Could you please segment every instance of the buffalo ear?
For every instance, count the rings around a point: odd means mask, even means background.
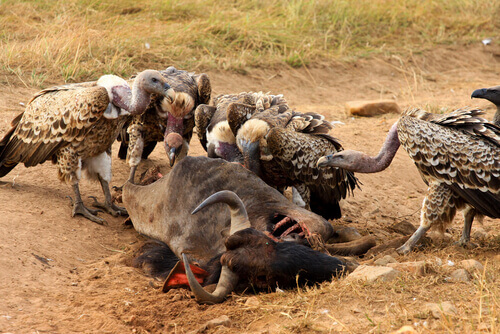
[[[224,238],[224,239],[230,236],[230,228],[229,226],[221,230],[220,235],[221,233],[222,238]]]

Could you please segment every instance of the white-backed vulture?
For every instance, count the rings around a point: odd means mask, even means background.
[[[406,150],[418,169],[424,181],[429,187],[423,202],[419,227],[406,243],[397,250],[404,254],[410,252],[418,241],[432,225],[442,229],[453,220],[457,209],[463,209],[464,219],[464,227],[459,243],[466,247],[470,242],[470,232],[474,217],[484,215],[495,218],[500,218],[500,128],[481,117],[483,112],[478,109],[459,109],[445,115],[432,114],[419,109],[404,111],[398,122],[392,126],[382,148],[375,158],[360,152],[348,150],[319,159],[318,166],[332,166],[363,173],[372,173],[381,171],[388,167],[400,145]]]
[[[150,104],[145,112],[132,118],[129,122],[125,124],[119,138],[121,142],[119,157],[123,159],[126,157],[131,169],[130,180],[133,181],[135,171],[142,158],[147,158],[154,148],[157,142],[163,141],[166,153],[169,160],[170,166],[187,155],[194,126],[194,110],[198,105],[209,103],[211,95],[211,87],[209,77],[205,74],[194,74],[171,66],[160,72],[176,93],[174,102],[169,100],[160,95],[153,96]]]
[[[12,127],[0,142],[0,177],[6,175],[19,163],[23,163],[28,168],[49,160],[57,165],[59,179],[72,185],[75,195],[72,216],[79,214],[99,224],[106,222],[95,214],[100,210],[93,210],[84,206],[81,198],[78,184],[81,177],[81,170],[85,171],[90,178],[99,180],[105,196],[105,202],[101,204],[96,201],[95,205],[114,215],[125,214],[125,210],[114,205],[111,201],[109,186],[111,179],[111,146],[118,134],[120,128],[130,114],[139,114],[144,112],[150,101],[150,94],[159,94],[171,99],[176,96],[159,71],[147,70],[136,76],[132,87],[122,78],[112,75],[105,75],[95,82],[72,84],[48,88],[37,93],[28,103],[24,112],[13,120]]]
[[[343,149],[340,143],[328,134],[332,126],[323,116],[315,113],[300,113],[289,109],[287,105],[279,105],[251,115],[250,119],[243,123],[231,120],[243,120],[247,117],[239,110],[228,111],[228,117],[231,128],[236,135],[236,143],[243,156],[244,165],[262,178],[266,183],[281,190],[289,186],[296,189],[307,207],[327,219],[340,218],[341,214],[339,202],[355,189],[358,183],[353,173],[340,169],[320,169],[316,167],[316,162],[319,157],[328,154],[335,153]]]
[[[239,115],[243,115],[244,120],[232,120],[242,123],[248,119],[256,112],[260,112],[273,106],[286,105],[286,101],[282,95],[277,95],[265,94],[261,92],[244,92],[237,94],[229,94],[219,95],[213,99],[213,105],[199,105],[195,113],[195,120],[198,136],[202,145],[207,152],[209,157],[215,158],[218,157],[233,162],[242,162],[242,157],[235,141],[235,137],[228,121],[227,115],[232,114],[237,115],[231,111],[237,109]]]

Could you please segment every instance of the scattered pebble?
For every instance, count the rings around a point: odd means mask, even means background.
[[[390,255],[386,255],[381,258],[374,261],[374,264],[378,266],[385,266],[389,263],[397,263],[396,259]]]
[[[470,275],[467,270],[463,269],[457,269],[451,273],[450,277],[446,279],[447,281],[456,283],[461,282],[469,282],[470,280]]]
[[[372,116],[390,113],[400,114],[401,110],[395,101],[391,100],[374,100],[370,101],[350,101],[345,104],[347,113],[351,115],[364,116]]]
[[[222,326],[229,327],[231,322],[228,316],[227,315],[223,315],[219,317],[211,320],[206,323],[206,328],[209,329],[214,328],[218,326]]]
[[[253,296],[247,299],[245,303],[245,306],[254,306],[252,307],[258,306],[262,303],[260,301],[257,297]]]
[[[472,259],[468,259],[460,262],[460,265],[465,269],[471,271],[478,270],[476,271],[482,272],[484,271],[484,267],[479,261]]]
[[[406,325],[395,331],[390,334],[416,334],[418,333],[413,327],[409,325]]]
[[[392,268],[380,266],[375,266],[359,265],[353,272],[347,276],[346,280],[363,280],[369,283],[375,282],[377,280],[381,280],[385,282],[392,281],[400,275],[399,271]]]
[[[424,315],[431,315],[434,319],[439,319],[445,315],[454,315],[458,312],[457,311],[455,307],[452,303],[448,301],[445,301],[441,303],[428,303],[423,307],[423,311]]]
[[[421,276],[430,271],[430,269],[426,261],[416,261],[414,262],[390,263],[387,264],[387,266],[395,269],[401,271],[408,272],[415,275]]]

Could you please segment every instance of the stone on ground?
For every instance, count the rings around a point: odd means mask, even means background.
[[[346,110],[348,114],[358,116],[374,116],[389,113],[394,113],[398,114],[401,113],[401,110],[395,101],[391,100],[371,100],[367,101],[350,101],[346,103]]]
[[[354,281],[358,280],[367,281],[368,283],[372,283],[378,280],[386,282],[392,281],[400,275],[400,272],[390,267],[361,265],[355,269],[352,273],[348,275],[347,280],[354,280]]]

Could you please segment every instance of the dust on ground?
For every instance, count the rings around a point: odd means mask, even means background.
[[[356,284],[340,279],[316,287],[279,293],[234,295],[222,304],[213,306],[198,305],[187,290],[173,290],[166,294],[161,292],[161,283],[128,265],[132,253],[145,238],[122,224],[123,219],[101,214],[109,224],[103,227],[80,217],[71,218],[70,187],[58,181],[55,167],[49,162],[33,168],[17,167],[0,181],[0,332],[25,333],[68,333],[72,332],[95,333],[185,333],[193,331],[212,333],[248,332],[253,333],[274,333],[347,332],[351,333],[388,332],[408,324],[421,332],[496,331],[500,326],[498,317],[499,297],[491,287],[499,285],[500,222],[486,218],[482,226],[476,222],[473,227],[473,241],[480,245],[476,250],[464,250],[453,245],[459,238],[463,222],[460,213],[444,238],[435,238],[431,246],[404,257],[399,255],[398,261],[426,260],[435,269],[423,277],[406,275],[395,283]],[[267,91],[284,94],[292,107],[299,111],[313,111],[324,114],[328,120],[342,121],[333,131],[333,135],[341,140],[345,148],[362,150],[371,154],[377,153],[389,129],[399,115],[392,114],[370,118],[351,118],[344,113],[345,101],[386,98],[395,99],[401,107],[418,106],[436,112],[466,106],[478,106],[487,110],[487,118],[492,119],[494,108],[486,101],[469,99],[474,89],[500,84],[499,54],[477,45],[464,49],[456,47],[441,48],[404,58],[393,56],[342,63],[320,64],[308,69],[283,68],[275,70],[253,70],[245,75],[214,71],[208,72],[213,86],[213,95],[246,91]],[[407,221],[418,227],[420,206],[427,189],[405,151],[399,150],[390,168],[380,174],[357,175],[363,184],[362,189],[341,203],[344,217],[332,224],[354,226],[362,235],[373,234],[379,242],[396,236],[387,227],[396,222]],[[0,134],[4,134],[15,115],[24,109],[19,103],[29,101],[36,88],[4,86],[0,98]],[[472,257],[486,265],[485,273],[468,283],[446,283],[446,278],[455,267],[448,265]],[[457,309],[456,316],[439,320],[417,316],[424,303],[451,301]],[[118,147],[115,142],[113,156],[113,185],[122,185],[128,176],[128,165],[116,157]],[[139,173],[152,165],[161,165],[163,174],[169,170],[163,148],[159,144],[148,161],[141,163]],[[82,196],[95,195],[103,199],[99,184],[81,181]],[[222,315],[229,316],[230,325],[204,329],[205,322]],[[206,155],[195,135],[191,144],[190,155]],[[245,304],[249,297],[258,298],[255,304]],[[171,64],[158,64],[159,70]]]

